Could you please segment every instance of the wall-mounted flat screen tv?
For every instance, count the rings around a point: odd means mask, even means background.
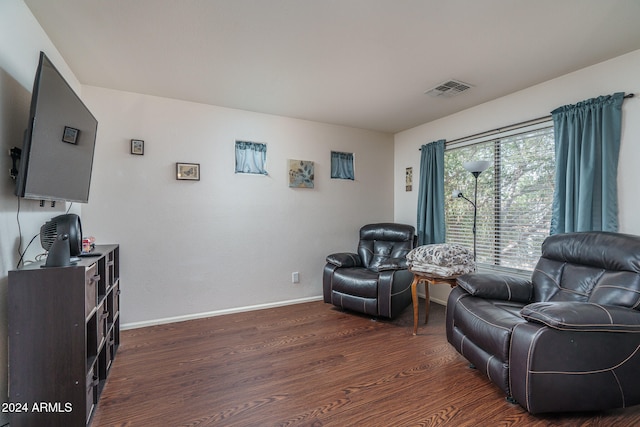
[[[15,195],[29,199],[88,203],[98,121],[96,119],[43,52],[41,52],[35,77],[31,101],[29,122],[25,133],[16,183]]]

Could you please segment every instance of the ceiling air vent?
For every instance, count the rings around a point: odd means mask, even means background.
[[[435,97],[445,97],[449,98],[457,95],[471,88],[472,86],[466,83],[460,81],[454,80],[449,80],[440,84],[435,87],[424,92],[426,94]]]

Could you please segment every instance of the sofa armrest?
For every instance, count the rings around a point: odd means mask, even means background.
[[[626,307],[595,304],[586,302],[540,302],[526,305],[521,311],[521,315],[528,321],[543,324],[552,328],[560,330],[589,331],[632,332],[640,332],[640,312]]]
[[[457,285],[473,296],[488,299],[492,299],[530,303],[533,293],[533,287],[530,280],[505,275],[493,274],[479,274],[475,273],[462,275],[457,278]]]
[[[328,256],[327,255],[326,262],[332,264],[338,267],[362,267],[362,263],[361,259],[359,255],[354,253],[336,253]]]
[[[408,269],[408,263],[407,259],[403,257],[404,258],[390,258],[385,260],[381,262],[375,267],[375,271],[379,271],[402,270]]]

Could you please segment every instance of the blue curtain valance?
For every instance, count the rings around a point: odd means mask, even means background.
[[[348,153],[332,151],[331,154],[331,178],[354,180],[354,157],[353,153]]]
[[[265,168],[266,160],[266,152],[267,148],[266,144],[246,141],[236,141],[235,152],[236,161],[235,170],[236,173],[246,173],[267,175],[267,172]]]

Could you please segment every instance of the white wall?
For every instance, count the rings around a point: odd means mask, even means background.
[[[95,235],[101,243],[121,243],[122,308],[124,324],[143,324],[150,321],[314,298],[321,294],[321,272],[326,253],[355,249],[358,229],[363,223],[392,220],[415,224],[417,185],[412,193],[404,190],[405,167],[412,166],[417,180],[420,145],[441,138],[451,139],[545,115],[555,107],[618,91],[639,92],[640,50],[398,134],[394,138],[385,134],[90,87],[82,88],[22,0],[0,1],[0,152],[20,144],[28,116],[30,94],[39,51],[44,50],[100,120],[90,203],[81,207],[85,234]],[[640,234],[640,218],[633,215],[640,209],[640,201],[633,191],[640,173],[635,165],[640,154],[640,97],[625,101],[622,146],[619,176],[621,231]],[[19,233],[16,220],[17,202],[7,173],[0,182],[0,397],[6,400],[6,304],[7,272],[16,265]],[[233,142],[237,138],[268,143],[268,178],[233,174]],[[36,202],[22,201],[20,217],[23,240],[28,241],[46,220],[66,210],[66,205],[40,208]],[[316,189],[287,188],[286,158],[316,161]],[[333,149],[356,152],[356,182],[329,180],[329,151]],[[175,162],[200,162],[202,175],[201,182],[176,182]],[[145,156],[129,155],[129,139],[145,139]],[[436,300],[446,301],[447,289],[440,285],[431,291]],[[10,158],[0,155],[0,172],[10,169]],[[42,250],[36,241],[26,256],[30,258]],[[292,271],[300,272],[300,284],[291,284]]]
[[[587,99],[616,92],[636,93],[635,98],[625,100],[623,107],[623,126],[618,175],[620,232],[640,234],[640,199],[637,195],[637,185],[640,180],[640,169],[637,165],[640,158],[640,82],[640,54],[639,50],[538,85],[467,110],[408,130],[395,135],[394,215],[396,221],[416,225],[416,219],[420,154],[418,150],[421,145],[442,138],[450,140],[548,115],[555,108]],[[450,289],[446,286],[438,285],[431,288],[431,298],[444,304]],[[414,192],[404,192],[405,167],[414,167]]]
[[[22,0],[0,1],[0,153],[6,153],[12,146],[20,147],[28,119],[30,97],[40,50],[44,51],[100,121],[90,201],[88,205],[58,203],[55,208],[34,201],[20,200],[20,231],[17,224],[18,200],[13,194],[14,184],[7,174],[12,164],[8,156],[0,155],[0,235],[0,400],[7,401],[7,273],[18,263],[18,241],[21,233],[24,247],[45,221],[70,209],[81,214],[85,234],[96,236],[101,243],[121,243],[122,321],[125,325],[231,311],[320,297],[321,293],[321,273],[327,253],[355,249],[358,227],[367,222],[393,220],[393,136],[385,134],[89,87],[82,87]],[[235,138],[267,142],[269,177],[243,176],[233,174],[233,150]],[[287,185],[286,158],[316,161],[316,189],[290,189]],[[329,179],[329,152],[333,149],[356,153],[356,182]],[[178,161],[202,163],[201,182],[176,182],[174,163]],[[129,141],[132,137],[146,140],[144,157],[129,155]],[[25,256],[29,261],[43,251],[37,238]],[[300,284],[291,284],[291,272],[300,272]],[[0,413],[0,425],[7,421],[6,414]]]
[[[99,242],[121,244],[122,322],[130,326],[177,317],[185,318],[202,313],[219,313],[253,306],[316,298],[321,295],[321,274],[326,254],[338,251],[352,251],[356,249],[359,228],[368,222],[393,221],[393,135],[162,98],[85,86],[82,97],[100,122],[89,203],[82,208],[83,233],[94,235]],[[266,143],[268,176],[234,174],[235,138]],[[288,158],[315,161],[315,189],[292,189],[287,186],[287,162]],[[355,152],[356,181],[330,180],[330,150]],[[197,182],[176,181],[175,162],[201,163],[201,180]],[[145,140],[145,155],[130,155],[130,139]],[[300,284],[291,284],[291,273],[300,272]]]
[[[6,153],[13,147],[21,147],[23,134],[28,121],[31,92],[40,51],[44,51],[76,91],[80,93],[80,84],[24,3],[20,0],[1,0],[0,5],[0,400],[7,401],[7,282],[8,271],[15,268],[19,259],[18,248],[20,233],[17,220],[18,198],[13,195],[15,183],[8,177],[12,159]],[[50,218],[66,211],[67,205],[59,202],[54,209],[50,205],[40,208],[38,202],[22,200],[20,204],[20,223],[22,234],[23,249],[32,237],[39,233],[40,226]],[[26,253],[26,259],[31,260],[39,253],[44,252],[37,238]],[[6,423],[6,414],[0,413],[0,425]],[[79,206],[75,205],[72,211],[78,212]]]

